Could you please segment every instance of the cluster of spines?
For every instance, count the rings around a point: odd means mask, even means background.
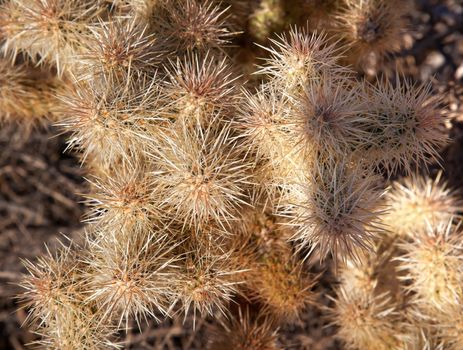
[[[42,270],[39,263],[24,283],[45,344],[52,348],[97,348],[111,345],[109,339],[115,331],[128,328],[129,319],[170,317],[180,312],[222,317],[229,314],[229,307],[240,294],[257,305],[250,315],[243,301],[227,327],[244,336],[233,344],[244,349],[274,349],[277,325],[297,320],[305,308],[317,299],[311,290],[316,280],[300,258],[314,257],[323,260],[331,254],[336,261],[368,265],[363,256],[377,250],[378,235],[386,233],[387,220],[382,220],[388,199],[382,200],[384,187],[376,173],[383,171],[388,176],[401,169],[410,174],[416,165],[437,159],[438,149],[446,140],[438,102],[427,85],[415,86],[396,78],[396,85],[379,81],[373,84],[355,78],[355,72],[343,66],[345,51],[339,41],[360,49],[361,56],[380,55],[395,49],[393,42],[399,34],[389,26],[402,24],[403,7],[396,13],[383,1],[335,1],[324,4],[331,13],[323,16],[316,11],[318,1],[305,1],[302,8],[323,23],[329,15],[337,19],[335,31],[329,25],[324,35],[295,27],[265,43],[267,26],[285,27],[288,16],[284,2],[260,1],[244,30],[260,40],[267,58],[255,75],[266,80],[253,91],[240,87],[244,82],[229,55],[241,21],[229,11],[249,9],[245,2],[187,1],[124,0],[105,5],[82,1],[44,0],[9,0],[0,6],[0,36],[6,56],[18,62],[22,56],[36,65],[53,66],[57,77],[69,86],[59,93],[61,126],[71,132],[69,147],[79,149],[92,172],[88,236],[83,256],[72,255],[73,266],[66,283],[55,287],[51,295],[39,280],[48,278],[47,270],[67,268],[62,256],[50,257]],[[379,279],[361,293],[340,289],[335,318],[347,343],[354,348],[368,348],[368,337],[379,337],[384,346],[397,346],[406,340],[391,323],[403,321],[397,297],[377,287]],[[368,45],[342,28],[349,16],[356,16],[356,27],[365,27]],[[59,305],[62,292],[73,299],[71,313],[41,303],[50,298]],[[68,323],[80,324],[98,330],[98,338],[86,338]],[[350,316],[361,334],[356,340],[352,322],[341,318]],[[383,12],[364,15],[378,3]],[[365,328],[361,321],[374,323],[374,330]],[[8,65],[7,72],[16,78],[14,67]],[[18,76],[18,84],[31,85]],[[453,336],[451,344],[458,344],[458,336]]]
[[[341,283],[332,310],[333,321],[340,327],[339,336],[351,349],[379,349],[378,338],[387,337],[396,341],[392,348],[397,349],[458,349],[462,346],[461,327],[462,284],[463,271],[461,267],[462,251],[459,217],[461,210],[460,200],[440,179],[440,173],[435,180],[421,177],[407,178],[394,183],[385,199],[390,209],[382,218],[382,222],[390,232],[377,244],[376,254],[369,255],[361,266],[349,266],[340,272]],[[352,298],[357,294],[362,294],[362,298],[370,298],[371,302],[368,307]],[[381,346],[389,343],[381,341]]]
[[[252,62],[264,52],[245,40],[255,40],[266,45],[273,32],[280,32],[288,29],[290,25],[301,25],[314,30],[323,28],[332,44],[341,42],[351,48],[341,53],[349,56],[347,62],[353,62],[357,59],[364,60],[372,55],[379,60],[383,54],[397,51],[401,34],[406,26],[406,15],[410,7],[408,1],[362,0],[332,0],[328,1],[310,0],[275,1],[260,0],[255,2],[237,1],[199,1],[115,0],[111,1],[57,0],[8,0],[1,5],[0,26],[1,51],[11,59],[28,60],[37,65],[53,66],[59,76],[78,75],[87,81],[99,73],[118,77],[124,80],[123,71],[147,72],[174,53],[203,52],[210,50],[215,52],[230,53],[237,63],[244,65],[243,59]],[[230,46],[236,43],[235,37],[241,34],[239,41],[245,46],[239,55]],[[324,55],[323,59],[334,60],[340,52],[336,55]]]
[[[59,75],[73,82],[72,88],[58,96],[62,104],[60,126],[71,132],[69,147],[81,150],[83,161],[90,165],[92,192],[87,198],[91,208],[87,218],[89,223],[83,255],[73,251],[73,261],[79,268],[72,269],[71,280],[56,287],[57,293],[49,297],[60,305],[59,295],[68,293],[85,307],[78,315],[87,318],[73,324],[63,316],[65,312],[42,301],[50,294],[36,283],[37,278],[47,278],[33,271],[23,284],[31,292],[26,295],[27,300],[36,300],[48,314],[44,318],[39,308],[32,308],[32,314],[39,319],[37,333],[43,335],[43,344],[53,348],[98,348],[110,343],[103,339],[120,329],[128,329],[130,320],[157,319],[175,315],[180,312],[207,315],[227,314],[228,305],[237,294],[242,293],[246,269],[234,263],[232,232],[233,223],[238,221],[244,208],[251,208],[253,164],[247,153],[243,139],[232,120],[240,97],[229,61],[219,50],[229,37],[228,30],[223,27],[223,11],[211,3],[190,1],[185,8],[175,1],[163,4],[163,23],[158,23],[154,17],[151,26],[138,27],[133,20],[122,17],[99,18],[93,22],[78,53],[79,61],[65,66],[64,59],[40,53],[41,59],[59,67]],[[91,343],[75,336],[77,324],[81,329],[110,327]],[[282,281],[298,267],[287,255],[283,263]],[[50,256],[49,265],[67,269],[61,258]],[[185,18],[191,21],[192,28],[178,26]],[[255,326],[265,335],[269,326],[260,325],[260,321]],[[167,40],[159,44],[159,33],[168,33]],[[309,295],[310,285],[296,286]],[[276,304],[276,313],[283,313],[285,305]],[[56,319],[65,322],[68,329],[64,331]],[[275,326],[272,322],[271,339],[275,337]],[[26,52],[33,59],[37,52]],[[17,44],[18,51],[26,49]],[[283,295],[286,291],[282,289],[277,292]],[[272,281],[267,273],[267,283]]]
[[[378,65],[378,61],[384,61],[385,55],[399,51],[403,42],[403,35],[407,29],[407,16],[412,8],[412,2],[399,0],[384,1],[380,0],[342,0],[334,13],[333,19],[334,24],[331,30],[340,36],[348,48],[345,59],[358,68],[367,70],[373,68]]]
[[[372,85],[366,81],[355,79],[351,71],[339,65],[335,50],[322,36],[292,29],[288,36],[281,36],[272,50],[272,55],[259,72],[267,75],[267,80],[248,101],[240,121],[249,144],[264,170],[262,177],[266,179],[265,187],[283,212],[293,218],[292,223],[296,228],[295,239],[304,251],[317,250],[323,258],[330,253],[344,257],[355,254],[357,248],[371,248],[371,239],[384,229],[377,220],[383,210],[380,198],[384,187],[374,174],[383,170],[387,177],[401,169],[409,174],[418,166],[437,159],[439,149],[446,141],[444,126],[445,118],[440,114],[439,99],[433,96],[428,85],[416,86],[397,78],[396,87],[389,83]]]
[[[45,1],[35,0],[12,0],[4,3],[1,8],[0,24],[1,32],[4,42],[2,49],[6,54],[14,59],[21,53],[25,54],[34,63],[43,64],[47,63],[55,65],[59,75],[64,74],[66,70],[76,64],[76,59],[82,49],[82,40],[89,35],[91,27],[102,12],[102,7],[98,2],[75,0],[68,1],[64,0],[49,0]]]
[[[42,70],[37,69],[30,65],[20,64],[15,64],[10,60],[0,57],[0,123],[14,123],[18,125],[20,129],[25,131],[25,138],[27,134],[37,124],[42,125],[49,121],[52,121],[56,118],[57,106],[59,102],[55,95],[59,91],[62,84],[50,74]]]
[[[43,346],[50,349],[82,349],[86,350],[118,348],[119,346],[116,340],[116,328],[105,320],[102,314],[97,312],[98,308],[96,304],[88,302],[85,293],[84,280],[82,274],[85,264],[77,255],[75,246],[62,246],[55,252],[42,257],[34,264],[26,261],[26,266],[30,274],[21,285],[26,290],[22,297],[26,304],[32,311],[29,316],[34,323],[36,331],[41,337],[37,345]]]
[[[211,332],[212,336],[207,348],[209,350],[279,350],[280,348],[277,343],[278,335],[272,320],[269,316],[261,312],[256,312],[247,305],[242,307],[238,308],[237,315],[232,316],[229,320],[223,320],[221,324],[214,327]]]

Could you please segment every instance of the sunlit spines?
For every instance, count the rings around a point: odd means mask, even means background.
[[[73,93],[62,96],[64,106],[62,112],[64,118],[60,124],[65,130],[69,130],[72,134],[68,142],[70,148],[76,148],[82,150],[84,160],[90,157],[96,163],[103,167],[107,168],[120,162],[125,162],[140,158],[153,140],[165,121],[160,112],[159,92],[156,78],[147,78],[139,81],[136,87],[125,84],[78,84]]]
[[[372,293],[367,293],[348,291],[342,286],[338,289],[334,307],[332,310],[332,315],[333,323],[339,327],[337,335],[344,343],[348,349],[357,350],[379,350],[400,349],[405,348],[406,341],[406,337],[403,333],[404,329],[400,321],[400,316],[397,306],[392,303],[387,293],[376,295]]]
[[[229,111],[237,102],[237,98],[238,92],[235,85],[238,77],[233,77],[233,71],[227,58],[221,58],[215,57],[210,51],[203,54],[194,53],[186,55],[183,59],[177,58],[177,62],[171,62],[170,66],[167,70],[167,78],[164,84],[164,92],[168,109],[168,114],[170,118],[174,119],[183,124],[193,124],[198,123],[205,126],[211,121],[215,111],[220,110],[220,113],[226,116]]]
[[[333,323],[339,327],[338,336],[346,344],[348,349],[396,349],[409,350],[413,340],[410,333],[414,331],[416,326],[411,319],[408,319],[406,313],[407,301],[404,296],[404,290],[396,270],[399,264],[395,259],[399,253],[394,240],[377,239],[372,250],[361,252],[359,261],[348,259],[338,271],[338,277],[341,285],[337,288],[337,294],[330,312]]]
[[[138,321],[149,318],[157,319],[158,314],[167,315],[174,297],[170,287],[176,274],[178,257],[174,251],[177,244],[171,241],[161,232],[157,232],[155,227],[151,232],[137,233],[133,232],[123,233],[113,227],[112,231],[99,231],[97,236],[90,243],[90,256],[85,262],[89,266],[85,275],[85,290],[86,302],[95,302],[100,310],[102,322],[115,320],[118,327],[128,328],[129,317],[133,317]]]
[[[49,251],[34,264],[26,260],[25,265],[29,274],[25,276],[20,285],[25,291],[21,297],[26,307],[30,308],[30,316],[34,322],[40,325],[50,323],[59,313],[62,307],[69,307],[80,297],[77,293],[76,286],[79,276],[78,266],[79,264],[74,251],[73,253],[71,246],[62,246],[54,254]]]
[[[337,63],[340,57],[339,49],[333,44],[328,43],[324,34],[309,34],[302,30],[294,28],[287,34],[283,34],[279,35],[277,40],[271,39],[273,46],[272,48],[262,47],[269,52],[271,57],[266,60],[266,64],[262,66],[258,73],[265,74],[271,78],[287,93],[291,93],[298,90],[309,82],[319,80],[320,74],[324,71],[331,71],[340,74],[347,74],[348,70],[340,67]]]
[[[364,169],[360,166],[351,166],[348,162],[337,159],[324,162],[314,163],[315,168],[313,174],[308,183],[300,186],[302,202],[294,204],[290,214],[293,218],[292,222],[298,230],[294,236],[300,250],[308,251],[307,256],[313,253],[323,261],[329,253],[336,259],[356,258],[359,249],[370,249],[372,245],[372,239],[382,230],[379,218],[384,209],[382,205],[382,196],[383,192],[378,185],[378,177],[368,170]]]
[[[72,349],[93,350],[102,350],[119,349],[123,347],[117,340],[117,329],[110,323],[102,323],[98,313],[94,310],[93,305],[86,305],[81,302],[70,307],[63,307],[58,316],[50,322],[37,329],[36,332],[42,339],[32,342],[32,345],[52,350]]]
[[[21,52],[26,53],[34,63],[47,63],[55,65],[60,76],[76,63],[75,58],[82,50],[82,39],[91,32],[89,28],[101,10],[97,2],[83,0],[10,0],[0,6],[0,31],[5,40],[3,51],[14,58]]]
[[[104,76],[103,82],[111,84],[114,80],[117,82],[129,78],[139,78],[145,75],[152,76],[156,74],[157,69],[163,58],[164,53],[155,36],[148,32],[147,25],[140,24],[136,19],[130,19],[117,17],[108,22],[104,22],[100,19],[99,25],[91,28],[91,34],[84,43],[86,49],[79,57],[81,61],[79,69],[77,69],[77,78],[86,80],[93,79],[98,79]]]
[[[252,177],[251,166],[240,146],[240,141],[234,135],[229,124],[223,125],[220,130],[215,130],[213,122],[206,130],[198,127],[191,129],[184,126],[179,130],[173,130],[169,133],[163,133],[160,146],[152,149],[155,164],[159,170],[157,180],[159,184],[158,191],[161,201],[162,208],[185,226],[200,228],[212,221],[222,226],[226,226],[238,218],[239,209],[249,205],[247,190],[252,184]]]
[[[194,0],[171,0],[164,2],[163,6],[155,13],[152,20],[158,34],[165,39],[164,43],[167,49],[174,51],[178,53],[188,51],[206,51],[210,49],[223,50],[224,46],[228,45],[235,34],[228,29],[227,24],[227,8],[223,9],[212,1],[208,0],[204,1]]]
[[[382,220],[392,234],[413,237],[416,232],[422,232],[428,229],[428,226],[435,228],[443,223],[447,223],[452,217],[457,218],[462,207],[462,203],[456,192],[448,187],[446,183],[441,180],[442,173],[439,173],[435,179],[424,177],[410,177],[393,183],[391,188],[385,196],[385,204],[388,209],[386,213],[382,216]]]
[[[388,293],[391,300],[400,301],[403,291],[396,269],[399,263],[394,259],[398,254],[397,249],[393,243],[384,240],[375,244],[374,248],[370,251],[361,253],[360,262],[351,260],[347,260],[339,270],[338,278],[339,278],[343,287],[347,293],[362,293],[366,294],[370,293],[376,295],[384,293]]]
[[[66,120],[61,124],[73,134],[70,145],[83,151],[83,157],[101,169],[93,181],[91,224],[98,231],[88,238],[89,254],[84,248],[77,276],[79,290],[69,292],[82,308],[70,308],[62,323],[52,319],[42,331],[51,341],[59,332],[72,335],[71,323],[82,329],[98,327],[115,322],[117,328],[126,328],[130,319],[167,317],[174,311],[203,316],[231,315],[229,305],[238,302],[237,293],[266,310],[268,318],[258,320],[249,315],[232,320],[226,346],[275,349],[275,324],[296,321],[308,305],[316,302],[312,289],[316,281],[299,257],[317,256],[322,260],[331,254],[336,261],[350,261],[341,278],[342,286],[334,315],[346,344],[365,350],[386,347],[397,349],[404,345],[402,308],[419,293],[403,295],[396,277],[398,261],[378,250],[376,236],[383,230],[382,179],[373,173],[386,169],[387,176],[404,166],[410,173],[415,164],[437,155],[436,148],[446,137],[432,116],[440,108],[438,99],[428,102],[428,87],[413,87],[408,83],[380,88],[363,87],[346,68],[337,66],[344,49],[326,37],[295,29],[274,41],[267,64],[261,71],[268,80],[254,93],[239,91],[237,74],[222,55],[232,36],[228,24],[226,4],[215,0],[115,0],[115,7],[129,5],[129,10],[108,9],[112,15],[87,21],[83,43],[91,49],[77,56],[88,70],[77,82],[73,96],[64,97]],[[101,341],[91,331],[88,338],[50,346],[58,348],[87,348],[86,341]],[[405,123],[400,116],[416,113],[422,116],[419,127]],[[161,58],[156,48],[159,43],[168,52]],[[459,209],[459,204],[452,204],[449,213]],[[445,188],[441,194],[433,192],[429,195],[447,196]],[[275,1],[287,9],[289,2]],[[162,59],[164,67],[154,74]],[[402,139],[407,127],[412,133]],[[313,6],[318,0],[303,2]],[[149,10],[156,3],[158,12]]]
[[[407,335],[408,338],[405,350],[442,350],[447,349],[448,343],[446,345],[439,336],[427,325],[421,325],[417,324],[417,325],[412,326],[409,332]],[[410,322],[413,323],[413,321]]]
[[[398,75],[395,84],[385,81],[381,82],[375,87],[366,85],[366,94],[365,99],[370,99],[368,115],[371,120],[367,130],[370,134],[370,140],[366,142],[367,149],[365,153],[366,160],[384,168],[389,175],[400,169],[410,173],[420,165],[425,165],[439,161],[439,149],[448,142],[448,136],[445,128],[446,116],[442,114],[440,106],[441,98],[437,95],[433,95],[430,83],[420,84],[413,84],[405,79],[402,83]]]
[[[100,316],[91,305],[84,303],[85,295],[82,285],[82,274],[84,267],[76,252],[76,246],[66,246],[62,245],[53,254],[49,251],[34,264],[30,262],[25,263],[29,275],[25,277],[20,286],[26,290],[21,297],[25,307],[29,307],[31,325],[34,332],[41,336],[41,340],[35,341],[34,345],[45,346],[50,349],[77,349],[91,350],[117,348],[117,344],[113,342],[115,330],[110,323],[100,324]]]
[[[435,315],[432,319],[435,323],[431,326],[434,330],[440,342],[438,350],[457,350],[463,348],[463,299],[460,298],[450,305],[445,306],[441,313]]]
[[[267,180],[260,181],[267,191],[272,192],[280,185],[288,183],[293,183],[303,177],[300,172],[302,161],[300,152],[298,152],[297,139],[294,134],[295,123],[292,119],[294,112],[292,108],[293,105],[287,96],[280,94],[277,87],[272,84],[262,85],[253,93],[243,90],[244,97],[241,105],[237,122],[238,128],[245,138],[245,144],[249,149],[259,169],[256,169],[257,177]]]
[[[287,115],[290,109],[289,100],[284,96],[279,96],[275,86],[269,84],[262,85],[253,92],[243,90],[244,97],[241,108],[239,119],[239,124],[240,130],[249,138],[249,142],[255,152],[258,159],[263,158],[273,159],[280,158],[277,154],[281,149],[289,140],[285,138],[289,128],[287,124]]]
[[[459,225],[455,225],[451,218],[446,222],[441,222],[432,226],[428,225],[427,229],[417,228],[411,237],[404,238],[399,246],[403,253],[397,260],[399,264],[398,268],[407,290],[412,308],[410,313],[412,321],[426,328],[429,332],[427,349],[446,349],[455,350],[461,348],[463,341],[462,333],[463,329],[462,305],[463,295],[462,281],[463,277],[462,258],[461,230]]]
[[[128,234],[135,234],[148,233],[155,225],[159,224],[162,216],[158,204],[160,200],[156,193],[156,187],[155,174],[150,173],[146,166],[138,165],[132,165],[129,163],[118,171],[90,180],[94,188],[91,194],[87,196],[91,209],[87,215],[87,221],[93,223],[107,230],[113,229],[122,231]]]
[[[417,308],[423,316],[434,316],[450,305],[458,304],[463,297],[463,272],[461,267],[463,246],[460,241],[459,228],[454,226],[451,218],[449,221],[419,232],[415,231],[412,240],[404,241],[400,246],[405,254],[398,259],[400,263],[400,269],[406,272],[402,278],[410,283],[408,289],[415,294],[413,298]]]

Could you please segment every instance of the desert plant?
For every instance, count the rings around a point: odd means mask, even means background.
[[[346,64],[345,53],[349,52],[361,61],[395,50],[397,38],[404,26],[404,8],[381,0],[342,0],[325,2],[326,14],[316,10],[319,1],[301,1],[302,8],[318,25],[297,26],[302,20],[281,1],[223,2],[208,0],[132,0],[101,2],[50,0],[6,0],[0,5],[1,49],[7,58],[18,61],[15,65],[0,60],[0,80],[18,87],[14,95],[0,84],[0,102],[8,117],[15,112],[33,118],[49,111],[35,106],[34,88],[19,66],[19,57],[56,72],[56,79],[66,87],[57,92],[58,125],[69,134],[69,148],[80,152],[90,179],[88,224],[82,247],[66,246],[55,255],[27,264],[30,273],[24,281],[26,304],[47,348],[55,349],[95,349],[116,346],[115,333],[129,328],[129,320],[162,319],[183,314],[216,319],[210,349],[277,349],[278,326],[296,322],[307,307],[317,306],[317,276],[310,272],[310,263],[333,261],[340,284],[330,314],[348,348],[356,349],[407,349],[423,342],[448,343],[457,348],[462,341],[456,325],[446,331],[436,326],[447,310],[457,315],[461,307],[458,231],[454,226],[460,203],[454,193],[427,179],[393,186],[389,195],[387,180],[401,173],[412,175],[420,167],[438,159],[439,150],[447,141],[440,98],[432,92],[430,85],[413,84],[398,74],[390,81],[379,78],[369,83]],[[258,52],[265,56],[249,77],[247,62],[240,63],[240,57],[254,57]],[[251,14],[246,21],[239,17],[248,5]],[[248,38],[258,39],[261,45],[250,49]],[[428,263],[440,263],[437,273]],[[226,345],[220,337],[231,337]]]

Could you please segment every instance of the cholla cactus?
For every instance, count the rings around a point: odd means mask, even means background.
[[[93,303],[87,303],[84,289],[82,287],[82,272],[86,265],[78,258],[73,246],[60,248],[56,254],[51,254],[39,259],[38,263],[34,264],[26,261],[26,266],[30,274],[25,279],[22,285],[26,291],[23,296],[33,311],[32,316],[37,327],[37,331],[43,338],[37,343],[49,349],[101,349],[118,348],[117,343],[113,341],[117,329],[110,323],[105,323],[100,314]]]
[[[332,76],[337,77],[336,70],[344,70],[337,63],[340,57],[335,45],[329,44],[324,35],[310,34],[304,30],[300,30],[293,28],[289,33],[280,35],[277,40],[270,40],[274,47],[268,48],[264,47],[272,56],[267,60],[267,64],[260,69],[259,72],[271,76],[279,89],[289,92],[306,86],[311,80],[319,81],[323,72],[333,72]]]
[[[0,6],[0,22],[1,34],[5,41],[2,49],[8,54],[15,58],[20,51],[26,53],[33,62],[54,64],[61,75],[67,68],[73,65],[76,55],[80,52],[82,47],[81,43],[90,32],[91,25],[101,12],[98,4],[92,1],[70,0],[15,0],[6,2]]]
[[[340,274],[341,285],[338,289],[335,304],[331,311],[333,320],[340,328],[338,335],[346,344],[348,349],[406,349],[409,335],[406,319],[402,313],[403,296],[403,289],[395,272],[396,265],[393,260],[395,248],[387,242],[375,246],[374,251],[362,255],[360,264],[350,261],[341,269]]]
[[[348,292],[341,288],[338,292],[335,317],[336,323],[340,328],[339,335],[345,342],[350,349],[399,349],[403,348],[404,341],[401,334],[403,327],[399,322],[400,316],[395,308],[386,294],[374,295],[351,292],[353,291]]]
[[[253,316],[248,306],[245,310],[238,308],[238,316],[233,318],[225,324],[217,327],[213,331],[213,337],[208,346],[208,350],[279,350],[280,348],[277,344],[277,332],[274,328],[271,318],[260,312]]]
[[[459,202],[453,192],[440,183],[440,175],[434,180],[421,178],[415,179],[406,179],[401,183],[394,183],[392,191],[387,196],[387,202],[396,204],[389,213],[384,214],[384,223],[389,223],[390,232],[377,249],[377,254],[369,257],[359,268],[343,270],[341,285],[333,312],[335,321],[340,327],[339,336],[354,349],[367,348],[376,348],[381,346],[370,342],[371,338],[365,337],[366,332],[373,332],[382,328],[388,336],[400,337],[400,342],[391,348],[404,349],[458,349],[461,344],[461,317],[457,315],[461,309],[462,295],[461,280],[463,273],[461,262],[462,253],[460,230],[454,216],[459,213]],[[353,311],[345,312],[352,309],[351,295],[368,292],[374,296],[378,293],[387,293],[389,309],[374,308],[376,304],[372,304],[368,315],[376,321],[362,323],[357,332],[352,324],[360,324],[350,320]],[[382,318],[390,314],[396,325],[400,324],[399,329],[393,329],[392,323]],[[355,308],[359,320],[360,313],[358,304]],[[374,327],[375,322],[380,324],[383,328]],[[381,319],[385,323],[378,323]],[[452,317],[452,322],[447,321]]]
[[[27,131],[37,125],[44,125],[48,120],[53,120],[57,109],[58,101],[55,95],[59,90],[60,83],[51,75],[25,64],[14,64],[9,60],[0,58],[0,122],[19,124],[23,130]]]
[[[371,115],[370,129],[371,133],[367,153],[368,160],[384,168],[390,173],[400,168],[409,173],[413,170],[417,170],[419,165],[426,165],[432,161],[438,161],[439,156],[437,150],[446,143],[447,138],[439,106],[439,97],[431,94],[431,88],[430,84],[413,85],[408,82],[402,83],[398,81],[397,86],[387,83],[373,88],[373,91],[366,91],[368,98],[374,99],[367,112]]]
[[[126,20],[128,19],[116,17],[115,20],[108,23],[102,22],[93,29],[85,44],[86,48],[80,58],[81,71],[76,69],[79,78],[88,80],[93,79],[99,81],[104,77],[108,84],[114,84],[113,81],[124,81],[128,75],[136,78],[154,74],[158,65],[162,60],[163,52],[161,47],[155,34],[148,32],[147,26],[142,26],[134,19]]]
[[[339,336],[351,349],[418,349],[423,344],[449,344],[456,349],[461,345],[460,324],[438,329],[444,314],[461,312],[460,248],[454,223],[461,204],[454,193],[427,179],[394,186],[388,196],[385,179],[401,172],[411,175],[418,166],[438,160],[439,149],[447,140],[439,100],[427,85],[415,85],[397,75],[393,81],[366,82],[345,65],[345,52],[352,52],[361,60],[396,50],[395,39],[403,27],[403,9],[385,1],[349,0],[324,2],[325,13],[317,12],[318,1],[302,1],[122,0],[102,3],[82,0],[5,0],[0,7],[1,50],[9,60],[0,60],[0,108],[8,120],[16,113],[29,120],[59,110],[59,126],[69,132],[69,148],[80,150],[92,187],[88,197],[87,233],[82,247],[71,246],[27,266],[30,272],[23,284],[27,303],[44,345],[52,349],[97,349],[116,346],[114,334],[129,329],[130,320],[161,319],[181,314],[206,317],[217,322],[209,349],[277,349],[278,327],[298,320],[307,308],[317,305],[316,276],[309,272],[310,263],[332,259],[341,282],[330,316],[339,328]],[[22,57],[55,73],[60,92],[40,95],[23,68]],[[251,78],[242,57],[254,57],[258,53],[265,56]],[[297,5],[315,21],[300,29],[301,16],[289,8]],[[249,47],[249,38],[257,38],[261,46]],[[440,222],[449,224],[444,232]]]
[[[453,226],[452,220],[447,223],[442,223],[422,232],[413,231],[413,239],[400,245],[405,254],[399,258],[402,262],[400,268],[406,270],[407,274],[401,278],[413,281],[410,289],[415,292],[414,297],[419,308],[426,311],[423,312],[431,315],[435,309],[440,310],[445,309],[448,305],[460,300],[463,293],[461,282],[462,282],[461,253],[462,248],[459,238],[458,232]]]
[[[406,16],[411,9],[411,2],[407,0],[339,0],[340,5],[335,16],[335,24],[334,29],[341,36],[348,46],[348,60],[358,66],[367,66],[383,59],[385,54],[396,52],[400,49],[401,43],[401,36],[406,28]]]
[[[227,59],[214,56],[209,51],[204,54],[192,54],[188,55],[181,61],[178,57],[176,62],[171,63],[172,68],[168,70],[168,77],[165,83],[164,91],[166,100],[168,100],[168,112],[170,117],[177,119],[180,125],[195,123],[206,125],[211,123],[211,119],[220,111],[220,114],[226,114],[230,112],[237,101],[237,94],[235,82],[239,77],[233,77],[233,72]]]
[[[224,125],[221,130],[216,130],[197,128],[190,130],[184,128],[178,132],[173,132],[162,136],[159,149],[154,149],[154,162],[159,172],[157,176],[159,186],[157,190],[162,200],[160,206],[167,212],[174,212],[174,217],[182,218],[183,224],[198,228],[206,227],[214,223],[221,226],[228,226],[230,222],[238,218],[240,209],[249,205],[249,200],[246,195],[246,189],[252,185],[250,169],[251,165],[246,161],[244,153],[239,146],[239,141],[232,136],[232,131],[228,125]]]
[[[298,228],[295,238],[300,242],[300,249],[307,248],[317,253],[322,260],[330,253],[336,258],[356,257],[359,248],[370,249],[373,238],[382,231],[378,218],[381,213],[381,192],[377,190],[375,176],[368,173],[363,173],[359,167],[350,169],[347,163],[333,160],[323,164],[318,164],[303,195],[304,201],[296,205],[293,222]]]
[[[211,0],[202,1],[192,0],[170,0],[163,3],[156,12],[153,17],[153,24],[158,32],[165,40],[166,47],[179,53],[192,50],[205,51],[212,49],[223,50],[225,46],[229,44],[235,33],[231,32],[227,24],[227,8],[222,8]]]
[[[82,150],[84,162],[87,158],[105,168],[109,168],[120,162],[126,163],[134,159],[138,160],[149,147],[150,142],[138,142],[137,139],[149,140],[157,133],[164,120],[158,108],[159,93],[155,78],[145,78],[137,82],[137,87],[129,86],[125,83],[115,84],[110,81],[104,80],[104,84],[98,83],[76,83],[77,88],[73,92],[62,97],[64,104],[61,125],[72,133],[69,143],[69,148],[78,148]]]
[[[128,329],[129,316],[134,316],[138,322],[139,318],[156,317],[156,312],[167,315],[169,307],[168,301],[172,292],[169,288],[169,282],[175,274],[176,267],[175,262],[178,257],[172,252],[175,247],[164,234],[154,231],[141,233],[126,232],[99,232],[96,238],[91,242],[90,255],[86,262],[88,266],[83,275],[86,294],[86,302],[95,302],[98,308],[105,311],[101,315],[102,321],[107,322],[116,319],[118,328],[125,320],[125,329]]]
[[[407,178],[399,182],[394,183],[391,189],[386,196],[386,206],[389,212],[381,218],[383,222],[391,233],[403,236],[418,233],[423,233],[442,224],[447,224],[452,218],[457,219],[461,210],[462,204],[457,193],[449,188],[441,179],[442,172],[433,180],[428,178],[418,177]]]

